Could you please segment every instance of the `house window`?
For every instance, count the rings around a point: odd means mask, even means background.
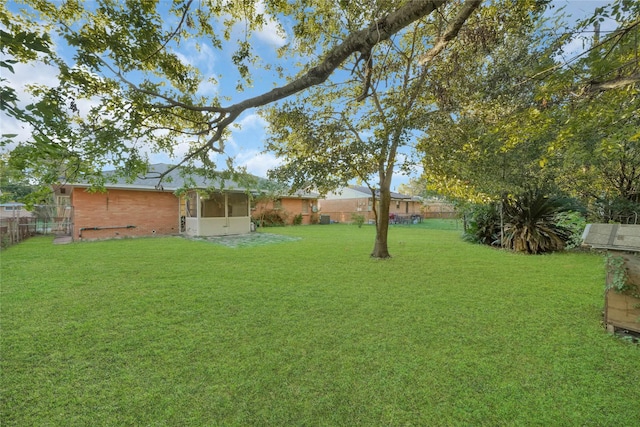
[[[409,211],[409,202],[406,202],[405,214],[406,212],[408,215]]]
[[[307,200],[302,200],[302,205],[301,212],[304,214],[308,214],[309,210],[309,201]]]
[[[273,209],[281,209],[282,207],[282,203],[281,199],[274,199],[273,204]]]
[[[221,193],[211,193],[208,197],[201,200],[201,217],[205,218],[218,217],[225,217],[225,195]]]
[[[4,210],[7,211],[21,210],[21,206],[15,205],[11,206],[6,206],[5,205]]]
[[[248,216],[248,208],[249,204],[248,195],[244,193],[228,193],[228,217],[244,217]]]

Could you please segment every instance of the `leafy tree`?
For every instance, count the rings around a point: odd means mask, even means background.
[[[0,157],[0,158],[0,202],[4,203],[9,202],[22,202],[27,196],[33,192],[33,188],[18,171],[13,170],[9,165],[5,156]]]
[[[425,198],[432,196],[438,196],[437,192],[432,191],[428,190],[428,184],[427,180],[423,176],[418,178],[410,178],[407,184],[399,184],[398,189],[399,193],[413,196],[417,196]]]
[[[274,210],[273,206],[276,202],[283,194],[287,194],[288,190],[279,182],[272,181],[259,179],[248,188],[258,188],[258,192],[253,192],[251,196],[256,208],[252,214],[252,219],[256,222],[258,226],[263,226],[284,225],[286,218],[281,217],[282,212]]]
[[[15,71],[13,66],[19,62],[35,61],[39,54],[50,55],[51,51],[50,47],[51,41],[49,35],[41,30],[32,30],[23,28],[24,21],[8,13],[4,4],[0,4],[0,23],[4,26],[0,30],[0,52],[2,56],[0,60],[0,67],[13,74]],[[0,76],[0,110],[12,117],[23,120],[29,120],[28,116],[24,110],[19,107],[19,100],[15,89],[7,84],[8,80]],[[11,138],[15,136],[2,134],[2,142],[3,146]]]
[[[565,99],[554,108],[562,125],[547,149],[558,154],[549,155],[550,163],[561,170],[558,181],[560,187],[579,196],[592,207],[592,212],[603,221],[618,220],[640,215],[640,118],[640,83],[638,51],[640,47],[640,5],[636,2],[618,1],[606,8],[599,9],[594,16],[582,23],[581,28],[589,28],[605,18],[613,18],[618,24],[617,30],[602,37],[598,34],[594,37],[591,48],[571,66],[553,75],[549,80],[564,86]]]
[[[388,258],[387,235],[388,230],[391,178],[399,156],[397,151],[407,143],[417,120],[415,113],[426,71],[417,65],[418,59],[427,52],[422,49],[426,44],[422,38],[415,36],[420,33],[414,29],[362,57],[362,65],[353,72],[357,77],[343,84],[331,83],[317,87],[300,97],[297,102],[291,101],[272,109],[267,116],[270,125],[271,137],[266,148],[282,159],[284,164],[270,173],[270,177],[293,181],[293,189],[311,186],[323,193],[345,185],[354,178],[364,182],[370,190],[374,200],[373,209],[376,220],[376,240],[371,256],[379,258]],[[396,83],[386,87],[380,84],[384,79]],[[366,81],[363,94],[362,80]],[[394,49],[400,54],[393,55]]]
[[[371,256],[385,259],[390,256],[387,243],[391,181],[395,168],[408,169],[412,165],[400,150],[412,144],[415,137],[431,127],[431,116],[437,115],[435,99],[438,95],[439,77],[444,74],[437,59],[446,46],[457,42],[457,49],[463,51],[470,47],[459,42],[456,37],[474,38],[479,45],[481,40],[489,48],[501,43],[508,34],[523,31],[540,10],[531,2],[517,2],[507,13],[500,3],[480,8],[479,2],[469,2],[461,8],[456,7],[444,8],[441,16],[419,21],[411,28],[363,55],[352,72],[358,78],[341,84],[331,81],[298,98],[297,102],[291,101],[271,110],[268,115],[272,135],[267,148],[277,154],[285,163],[273,171],[271,176],[291,180],[295,189],[313,186],[322,192],[344,185],[350,180],[357,179],[365,183],[379,202],[373,204],[376,221],[376,239]],[[347,23],[356,20],[347,13],[353,10],[346,8]],[[363,91],[361,81],[365,82]]]
[[[486,57],[456,50],[438,60],[447,61],[446,73],[439,82],[439,105],[443,114],[434,116],[428,133],[418,146],[424,156],[425,175],[432,187],[452,197],[482,201],[499,199],[506,194],[516,194],[533,185],[552,193],[567,193],[580,198],[603,220],[637,211],[640,165],[638,136],[640,103],[637,86],[640,5],[636,2],[618,1],[607,8],[598,9],[593,17],[580,24],[574,32],[581,33],[606,16],[618,21],[618,28],[612,33],[596,37],[583,53],[567,58],[563,50],[572,34],[555,35],[561,27],[561,21],[541,27],[512,41],[508,50],[494,50]]]
[[[539,81],[527,80],[525,76],[534,74],[554,64],[552,57],[561,42],[551,37],[544,29],[544,22],[539,21],[531,25],[520,27],[518,32],[512,32],[504,42],[491,48],[466,49],[462,46],[457,46],[439,59],[438,78],[433,80],[431,91],[436,94],[435,101],[439,111],[431,117],[428,129],[418,142],[417,148],[423,155],[424,176],[430,188],[454,199],[478,202],[501,198],[503,194],[518,192],[531,185],[543,186],[549,183],[549,173],[539,161],[546,152],[546,143],[554,134],[553,120],[544,113],[545,101],[538,96]]]
[[[67,1],[26,0],[24,6],[0,7],[3,23],[13,23],[2,37],[10,40],[6,65],[33,59],[11,49],[17,46],[20,35],[51,34],[74,51],[68,56],[57,50],[46,49],[41,60],[58,68],[59,85],[55,87],[36,86],[31,89],[37,101],[15,113],[29,112],[33,135],[12,153],[21,165],[31,171],[47,170],[42,179],[50,183],[60,171],[50,165],[66,164],[65,174],[72,179],[79,176],[98,185],[105,181],[100,172],[107,164],[116,166],[119,175],[131,177],[146,173],[147,152],[163,152],[174,156],[177,144],[186,143],[191,147],[179,163],[201,162],[210,173],[216,168],[210,154],[223,153],[229,127],[244,111],[280,100],[324,82],[335,70],[415,22],[441,8],[446,2],[441,0],[383,1],[372,5],[375,12],[369,20],[358,20],[358,26],[335,19],[337,7],[331,2],[299,0],[288,2],[279,1],[175,0],[171,2]],[[290,76],[284,74],[284,62],[266,63],[255,50],[255,34],[277,17],[275,24],[279,33],[286,34],[281,22],[293,22],[291,43],[272,53],[301,60]],[[208,75],[190,65],[179,53],[183,47],[231,52],[230,59],[238,71],[232,76]],[[260,95],[250,90],[257,67],[276,74],[277,87]],[[247,90],[246,99],[233,102],[218,94],[209,95],[204,89],[211,82],[223,82],[240,92]],[[351,8],[365,14],[365,9],[354,3]],[[306,60],[311,55],[317,59]]]

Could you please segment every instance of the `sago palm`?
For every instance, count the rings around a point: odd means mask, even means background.
[[[505,219],[504,240],[504,245],[516,251],[534,254],[556,251],[564,249],[566,242],[571,238],[571,231],[567,228],[557,224],[556,217],[558,213],[569,211],[575,208],[571,200],[566,198],[545,195],[539,191],[532,190],[515,197],[504,198],[503,209]]]

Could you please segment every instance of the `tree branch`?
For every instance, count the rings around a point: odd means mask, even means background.
[[[372,74],[373,66],[373,59],[371,54],[371,50],[368,51],[363,53],[362,52],[361,57],[357,60],[364,59],[364,79],[363,88],[361,93],[356,99],[357,102],[361,102],[368,96],[371,83]]]
[[[449,42],[455,38],[465,22],[471,15],[481,4],[481,0],[467,0],[455,19],[451,22],[445,31],[442,36],[440,36],[433,46],[419,61],[419,65],[423,66],[427,64],[437,56],[449,43]]]
[[[207,144],[200,147],[164,173],[161,179],[170,172],[202,152],[208,147],[213,148],[213,144],[220,139],[227,126],[234,122],[239,115],[247,109],[259,107],[275,102],[322,83],[342,64],[354,53],[370,51],[376,44],[387,40],[394,34],[416,21],[428,15],[445,4],[447,0],[413,0],[383,18],[366,29],[352,33],[341,43],[330,49],[318,65],[308,70],[305,74],[289,83],[258,96],[244,100],[228,107],[211,107],[205,108],[199,107],[191,108],[203,111],[210,111],[224,113],[223,118],[215,125],[216,131]],[[176,103],[175,106],[183,106]],[[163,98],[169,102],[168,98]]]
[[[163,49],[164,49],[174,36],[179,32],[187,18],[188,12],[193,0],[189,0],[184,7],[183,13],[181,19],[176,28],[166,39],[157,50],[145,58],[142,62],[145,62],[157,54]]]
[[[364,52],[369,51],[380,42],[388,40],[391,36],[417,20],[429,14],[446,3],[446,0],[413,0],[366,29],[351,34],[341,43],[330,50],[318,65],[312,68],[305,74],[286,85],[228,107],[228,111],[239,109],[243,111],[249,108],[259,107],[280,100],[316,85],[323,83],[349,56],[357,52]]]
[[[640,20],[637,20],[626,27],[616,31],[612,35],[606,39],[594,44],[589,48],[569,59],[561,63],[558,63],[553,66],[539,72],[521,81],[518,85],[522,85],[541,76],[554,72],[556,70],[568,65],[593,51],[610,42],[623,37],[633,29],[640,24]]]
[[[602,82],[592,81],[585,86],[584,93],[595,92],[600,92],[608,90],[616,89],[633,84],[640,82],[640,73],[636,73],[631,75],[627,76],[620,77],[608,80]]]

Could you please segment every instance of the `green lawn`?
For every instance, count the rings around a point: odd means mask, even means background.
[[[369,259],[375,228],[340,225],[290,227],[260,230],[300,238],[267,245],[231,248],[208,242],[170,237],[53,245],[51,238],[34,238],[1,253],[1,426],[248,426],[398,426],[502,426],[640,426],[640,347],[607,334],[602,327],[604,268],[601,256],[582,253],[524,256],[462,242],[459,231],[425,226],[390,228],[390,261]]]

